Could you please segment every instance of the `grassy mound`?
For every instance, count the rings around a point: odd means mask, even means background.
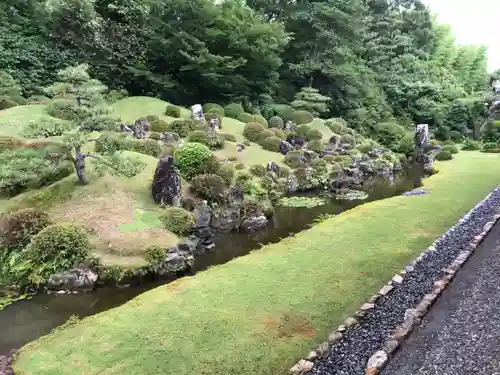
[[[0,135],[15,135],[20,133],[22,129],[22,126],[31,121],[36,121],[43,118],[51,118],[46,111],[46,105],[36,104],[31,105],[26,105],[13,107],[5,110],[0,111]]]
[[[324,340],[328,331],[344,319],[393,275],[468,211],[500,182],[500,165],[498,157],[484,158],[479,152],[459,153],[452,161],[437,164],[440,173],[426,181],[425,188],[431,190],[431,195],[400,197],[370,203],[329,219],[307,231],[220,266],[145,293],[119,308],[86,319],[75,325],[31,343],[20,351],[15,366],[16,373],[53,375],[66,373],[107,374],[245,374],[261,375],[283,373],[314,344]]]
[[[118,101],[112,104],[112,108],[114,109],[114,114],[121,118],[123,121],[132,123],[140,117],[145,117],[149,115],[156,115],[160,117],[160,119],[170,122],[176,119],[165,115],[166,108],[169,103],[156,98],[136,96],[138,97],[129,97]],[[181,117],[185,118],[190,117],[191,111],[185,108],[181,108]]]

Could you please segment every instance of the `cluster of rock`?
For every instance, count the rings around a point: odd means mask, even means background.
[[[13,357],[13,353],[9,353],[7,354],[0,354],[0,375],[14,375],[14,372],[11,366],[12,364]]]

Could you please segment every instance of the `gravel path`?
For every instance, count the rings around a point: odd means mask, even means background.
[[[384,375],[398,375],[402,374],[423,375],[500,375],[500,284],[498,276],[500,272],[500,227],[498,223],[460,271],[425,318],[421,326],[413,332],[408,340],[382,373]]]
[[[408,271],[402,283],[396,286],[392,292],[377,301],[377,306],[366,315],[359,325],[348,330],[341,340],[330,345],[327,356],[315,363],[311,373],[318,375],[364,375],[366,362],[371,355],[382,348],[384,342],[391,332],[404,321],[404,316],[407,309],[415,307],[425,294],[432,291],[434,281],[440,277],[442,269],[447,267],[461,251],[466,249],[470,241],[481,232],[486,223],[491,221],[500,208],[500,189],[496,188],[488,199],[471,212],[469,216],[460,222],[439,240],[435,246],[435,251],[428,253],[413,269]],[[398,374],[415,374],[410,371],[398,372]]]

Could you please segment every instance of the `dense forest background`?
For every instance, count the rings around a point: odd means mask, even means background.
[[[219,2],[205,0],[3,0],[0,4],[0,69],[8,71],[20,84],[25,97],[42,94],[42,88],[54,82],[58,69],[79,63],[88,63],[95,77],[114,89],[126,89],[129,94],[155,96],[176,104],[239,102],[256,111],[262,111],[271,103],[288,103],[308,96],[328,105],[319,115],[323,117],[343,117],[356,129],[367,132],[385,131],[380,124],[397,123],[407,128],[415,123],[428,123],[439,138],[478,133],[479,118],[485,114],[484,100],[492,77],[487,70],[487,49],[483,46],[459,46],[448,26],[438,24],[428,8],[418,0],[234,0]]]

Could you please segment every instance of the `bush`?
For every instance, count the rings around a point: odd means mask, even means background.
[[[281,139],[275,136],[265,138],[261,143],[261,146],[266,150],[274,152],[279,152],[280,150],[280,145],[282,141]]]
[[[112,89],[114,90],[110,90],[108,94],[106,96],[106,101],[109,103],[114,103],[118,101],[127,97],[128,97],[129,94],[128,94],[127,90],[123,89]]]
[[[266,175],[267,171],[266,167],[262,165],[258,164],[256,165],[252,165],[249,170],[251,174],[257,177],[262,177]]]
[[[341,144],[348,144],[352,146],[354,146],[356,145],[356,141],[354,137],[355,136],[353,136],[349,134],[343,134],[341,138]]]
[[[190,119],[185,119],[187,120],[177,120],[169,124],[169,131],[177,133],[180,137],[185,137],[188,135],[189,131],[196,130],[205,130],[205,125],[198,121]]]
[[[216,119],[219,123],[222,128],[222,118],[220,114],[211,111],[204,114],[206,122],[209,123],[211,120]]]
[[[224,140],[232,142],[237,142],[237,139],[235,135],[230,133],[218,133],[218,135],[224,139]]]
[[[10,98],[5,96],[0,96],[0,110],[3,110],[8,109],[14,107],[18,105],[19,104]]]
[[[219,168],[216,173],[219,176],[223,179],[228,186],[231,185],[235,175],[235,170],[234,166],[230,163],[223,163]]]
[[[215,158],[208,147],[202,143],[191,142],[183,145],[173,153],[179,168],[180,172],[185,179],[189,180],[193,179],[196,175],[209,172],[212,169],[217,170],[218,166],[215,160],[215,169],[214,166],[214,162]]]
[[[169,131],[170,127],[168,123],[166,121],[162,120],[155,120],[150,123],[150,128],[148,129],[152,132],[160,133],[167,132]]]
[[[33,138],[58,136],[62,135],[73,128],[73,124],[69,122],[60,121],[48,118],[50,119],[40,119],[40,120],[27,123],[23,128],[22,131],[23,136],[27,138]]]
[[[26,144],[25,143],[22,139],[10,136],[1,136],[0,134],[0,153],[4,152],[5,151],[11,150],[22,147]]]
[[[113,153],[117,151],[122,151],[126,150],[156,157],[160,156],[163,150],[156,140],[152,139],[138,139],[130,138],[123,134],[112,132],[107,132],[102,134],[96,141],[94,150],[98,153]]]
[[[464,137],[463,136],[460,132],[455,130],[451,130],[449,133],[449,136],[452,141],[458,143],[462,141]]]
[[[224,112],[226,117],[230,117],[236,119],[238,119],[239,115],[245,112],[241,104],[233,103],[231,103],[224,107]]]
[[[160,120],[159,117],[160,116],[154,115],[148,115],[147,117],[146,115],[146,119],[149,123],[153,123],[152,122]]]
[[[72,121],[82,121],[92,116],[92,112],[88,107],[84,106],[79,106],[75,101],[67,99],[53,99],[49,104],[47,108],[48,114],[52,116],[63,120]]]
[[[276,128],[269,128],[269,130],[273,132],[275,136],[283,140],[287,137],[286,136],[285,132],[280,129]]]
[[[283,119],[284,122],[289,121],[293,121],[293,117],[294,115],[295,109],[288,105],[284,104],[274,104],[270,106],[273,110],[273,115],[278,116]]]
[[[320,140],[312,140],[307,144],[307,148],[313,151],[318,153],[322,153],[324,150],[324,145],[322,141]]]
[[[137,152],[145,155],[149,155],[155,157],[159,157],[162,152],[162,148],[156,140],[152,139],[130,139],[126,144],[126,150]]]
[[[182,208],[178,207],[167,207],[161,217],[162,220],[166,228],[171,232],[181,236],[187,235],[195,224],[195,219],[193,214],[186,210]]]
[[[253,115],[253,119],[251,121],[257,122],[262,124],[263,126],[267,128],[268,127],[268,123],[267,121],[263,116],[259,115]]]
[[[199,194],[204,198],[208,200],[217,201],[222,201],[224,198],[224,194],[226,187],[226,183],[224,179],[220,176],[215,174],[203,174],[195,177],[192,181],[191,185],[191,189],[195,194]]]
[[[251,146],[251,145],[250,141],[246,140],[245,141],[244,139],[243,144],[247,147]]]
[[[273,137],[275,135],[274,132],[266,128],[267,129],[263,129],[259,134],[259,136],[258,141],[261,142],[265,139],[269,137]]]
[[[16,249],[21,250],[29,243],[32,237],[50,224],[49,216],[43,212],[33,208],[27,208],[0,216],[0,251],[3,247],[8,250],[12,250]]]
[[[300,136],[309,141],[319,139],[323,138],[322,137],[322,133],[316,129],[311,128],[309,125],[299,125],[296,132],[298,136]]]
[[[473,151],[478,150],[482,147],[481,146],[480,142],[472,140],[468,138],[466,138],[463,145],[462,150],[469,151]]]
[[[298,110],[293,113],[292,120],[293,121],[298,125],[306,124],[311,123],[314,119],[313,115],[309,112],[304,110]]]
[[[443,151],[449,152],[451,154],[457,154],[459,152],[458,148],[454,145],[446,145],[443,147]]]
[[[221,105],[213,103],[206,103],[202,106],[203,108],[204,113],[209,112],[210,112],[214,109],[217,111],[214,113],[218,113],[222,116],[224,116],[224,109]]]
[[[268,123],[269,127],[274,128],[283,129],[284,127],[284,122],[282,118],[278,116],[272,116],[268,121]]]
[[[377,141],[381,144],[387,147],[392,150],[396,150],[398,147],[402,139],[406,136],[407,132],[404,127],[396,123],[389,122],[387,123],[379,123],[375,125],[374,134]]]
[[[435,159],[439,161],[445,161],[452,160],[453,157],[451,153],[443,150],[436,154]]]
[[[98,115],[90,118],[83,122],[82,126],[79,128],[83,131],[99,131],[97,132],[104,131],[117,131],[121,122],[119,118],[116,118],[109,115]]]
[[[442,145],[455,145],[455,142],[452,140],[446,140],[442,142]]]
[[[181,111],[180,107],[170,104],[169,103],[166,107],[165,111],[165,115],[170,117],[179,118],[181,117]]]
[[[196,142],[207,145],[211,150],[222,149],[224,146],[225,142],[224,138],[220,137],[217,133],[213,132],[208,133],[208,132],[200,130],[196,130],[188,134],[188,142]]]
[[[244,112],[239,115],[238,115],[237,119],[242,122],[244,123],[248,123],[253,121],[254,117],[254,115],[247,113]]]
[[[243,132],[243,135],[249,140],[254,142],[258,142],[260,138],[260,132],[266,128],[261,124],[257,122],[250,122],[245,125]]]
[[[154,132],[150,132],[149,137],[151,139],[156,140],[158,140],[156,141],[161,140],[162,136],[160,133]]]
[[[235,165],[235,169],[237,170],[241,170],[245,169],[245,165],[243,163],[239,163]]]
[[[331,130],[335,133],[341,135],[345,133],[348,126],[346,121],[344,119],[340,118],[332,118],[325,121],[325,125]]]
[[[287,154],[284,159],[284,163],[290,167],[293,168],[297,168],[301,166],[303,162],[302,163],[303,152],[299,150],[295,150],[297,151],[292,151]]]
[[[484,144],[482,150],[484,152],[498,152],[499,147],[497,143],[493,142],[488,142]]]
[[[407,133],[400,141],[396,149],[392,150],[395,152],[403,154],[406,156],[410,155],[414,152],[415,148],[415,138],[413,134],[409,132],[407,132]]]
[[[224,117],[224,110],[221,106],[221,108],[213,108],[206,112],[204,114],[211,113],[218,115],[220,117]]]

